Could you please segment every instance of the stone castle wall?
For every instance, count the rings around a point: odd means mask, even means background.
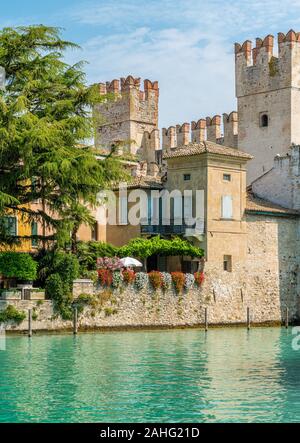
[[[299,210],[300,208],[300,145],[292,145],[287,154],[283,156],[276,156],[273,163],[273,168],[254,182],[253,181],[252,188],[253,192],[259,196],[273,202],[292,209]]]

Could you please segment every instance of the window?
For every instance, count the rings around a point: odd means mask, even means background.
[[[184,220],[187,225],[191,225],[193,222],[193,198],[191,193],[188,193],[191,191],[184,191]]]
[[[158,225],[159,223],[160,209],[160,200],[159,195],[153,193],[157,191],[152,191],[151,195],[148,195],[148,219],[146,223],[147,224],[154,225]],[[142,219],[141,222],[142,224]]]
[[[31,235],[33,236],[37,236],[38,234],[38,227],[37,222],[33,221],[31,224]],[[33,247],[37,247],[38,245],[38,239],[36,238],[32,238],[31,241],[31,246]]]
[[[224,255],[223,260],[223,267],[224,271],[231,272],[232,272],[232,256],[230,255]]]
[[[231,180],[231,175],[229,174],[223,174],[223,180],[226,181],[230,182]]]
[[[119,201],[119,224],[127,224],[128,222],[128,215],[127,200],[127,196],[120,196]]]
[[[262,113],[264,114],[261,114],[260,119],[260,126],[263,127],[267,127],[269,122],[269,119],[267,114],[266,113]]]
[[[232,206],[232,196],[230,195],[225,195],[227,196],[222,196],[222,216],[220,216],[224,219],[232,219],[233,215]]]
[[[191,178],[191,174],[184,174],[184,181],[189,181]]]
[[[12,236],[17,236],[17,218],[13,216],[8,216],[4,217],[4,228],[7,235]]]
[[[174,212],[173,210],[174,224],[177,225],[181,225],[182,223],[182,197],[181,195],[179,196],[175,196],[174,199]]]
[[[182,263],[182,272],[186,273],[190,273],[194,274],[198,269],[198,262],[196,261],[189,261],[183,260]]]
[[[97,241],[98,239],[98,224],[96,221],[93,226],[91,228],[91,238],[93,241]]]

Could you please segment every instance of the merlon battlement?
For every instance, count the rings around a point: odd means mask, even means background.
[[[216,115],[213,117],[206,117],[206,119],[200,119],[197,121],[192,121],[191,124],[187,123],[179,124],[162,129],[162,145],[163,149],[170,149],[182,146],[185,146],[191,142],[194,143],[200,143],[206,140],[221,144],[226,146],[237,147],[238,119],[238,113],[234,111],[229,114],[223,114],[224,137],[222,137],[221,130],[221,115]]]
[[[255,46],[256,47],[252,48],[252,41],[246,40],[242,45],[239,43],[235,43],[235,51],[236,61],[239,61],[247,66],[254,66],[258,64],[268,63],[274,55],[273,53],[274,47],[274,36],[269,34],[264,38],[256,38]],[[300,32],[295,32],[294,30],[290,30],[287,34],[282,33],[278,33],[277,41],[278,47],[278,56],[280,59],[283,48],[288,47],[286,48],[293,49],[300,41]]]
[[[139,98],[142,100],[147,100],[149,93],[153,95],[158,96],[159,92],[158,83],[157,81],[153,81],[153,82],[148,79],[144,79],[144,90],[140,89],[141,82],[141,78],[135,78],[130,75],[125,78],[116,79],[99,84],[99,90],[101,95],[105,95],[111,93],[120,96],[124,93],[130,93],[130,91],[134,91],[138,93]]]

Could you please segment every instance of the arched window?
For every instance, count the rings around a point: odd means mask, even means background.
[[[268,125],[268,120],[269,122],[268,115],[266,114],[262,114],[261,117],[261,127],[267,127]]]

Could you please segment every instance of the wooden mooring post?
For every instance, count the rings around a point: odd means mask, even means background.
[[[251,308],[247,307],[247,329],[250,330],[251,321],[250,318],[250,309]]]
[[[290,308],[286,307],[285,318],[285,327],[288,328],[289,326],[289,309]]]
[[[209,308],[205,307],[205,330],[207,333],[208,329],[208,309]]]
[[[74,308],[73,317],[73,333],[75,336],[78,332],[78,312],[77,307]]]
[[[32,309],[28,309],[28,337],[32,337]]]

